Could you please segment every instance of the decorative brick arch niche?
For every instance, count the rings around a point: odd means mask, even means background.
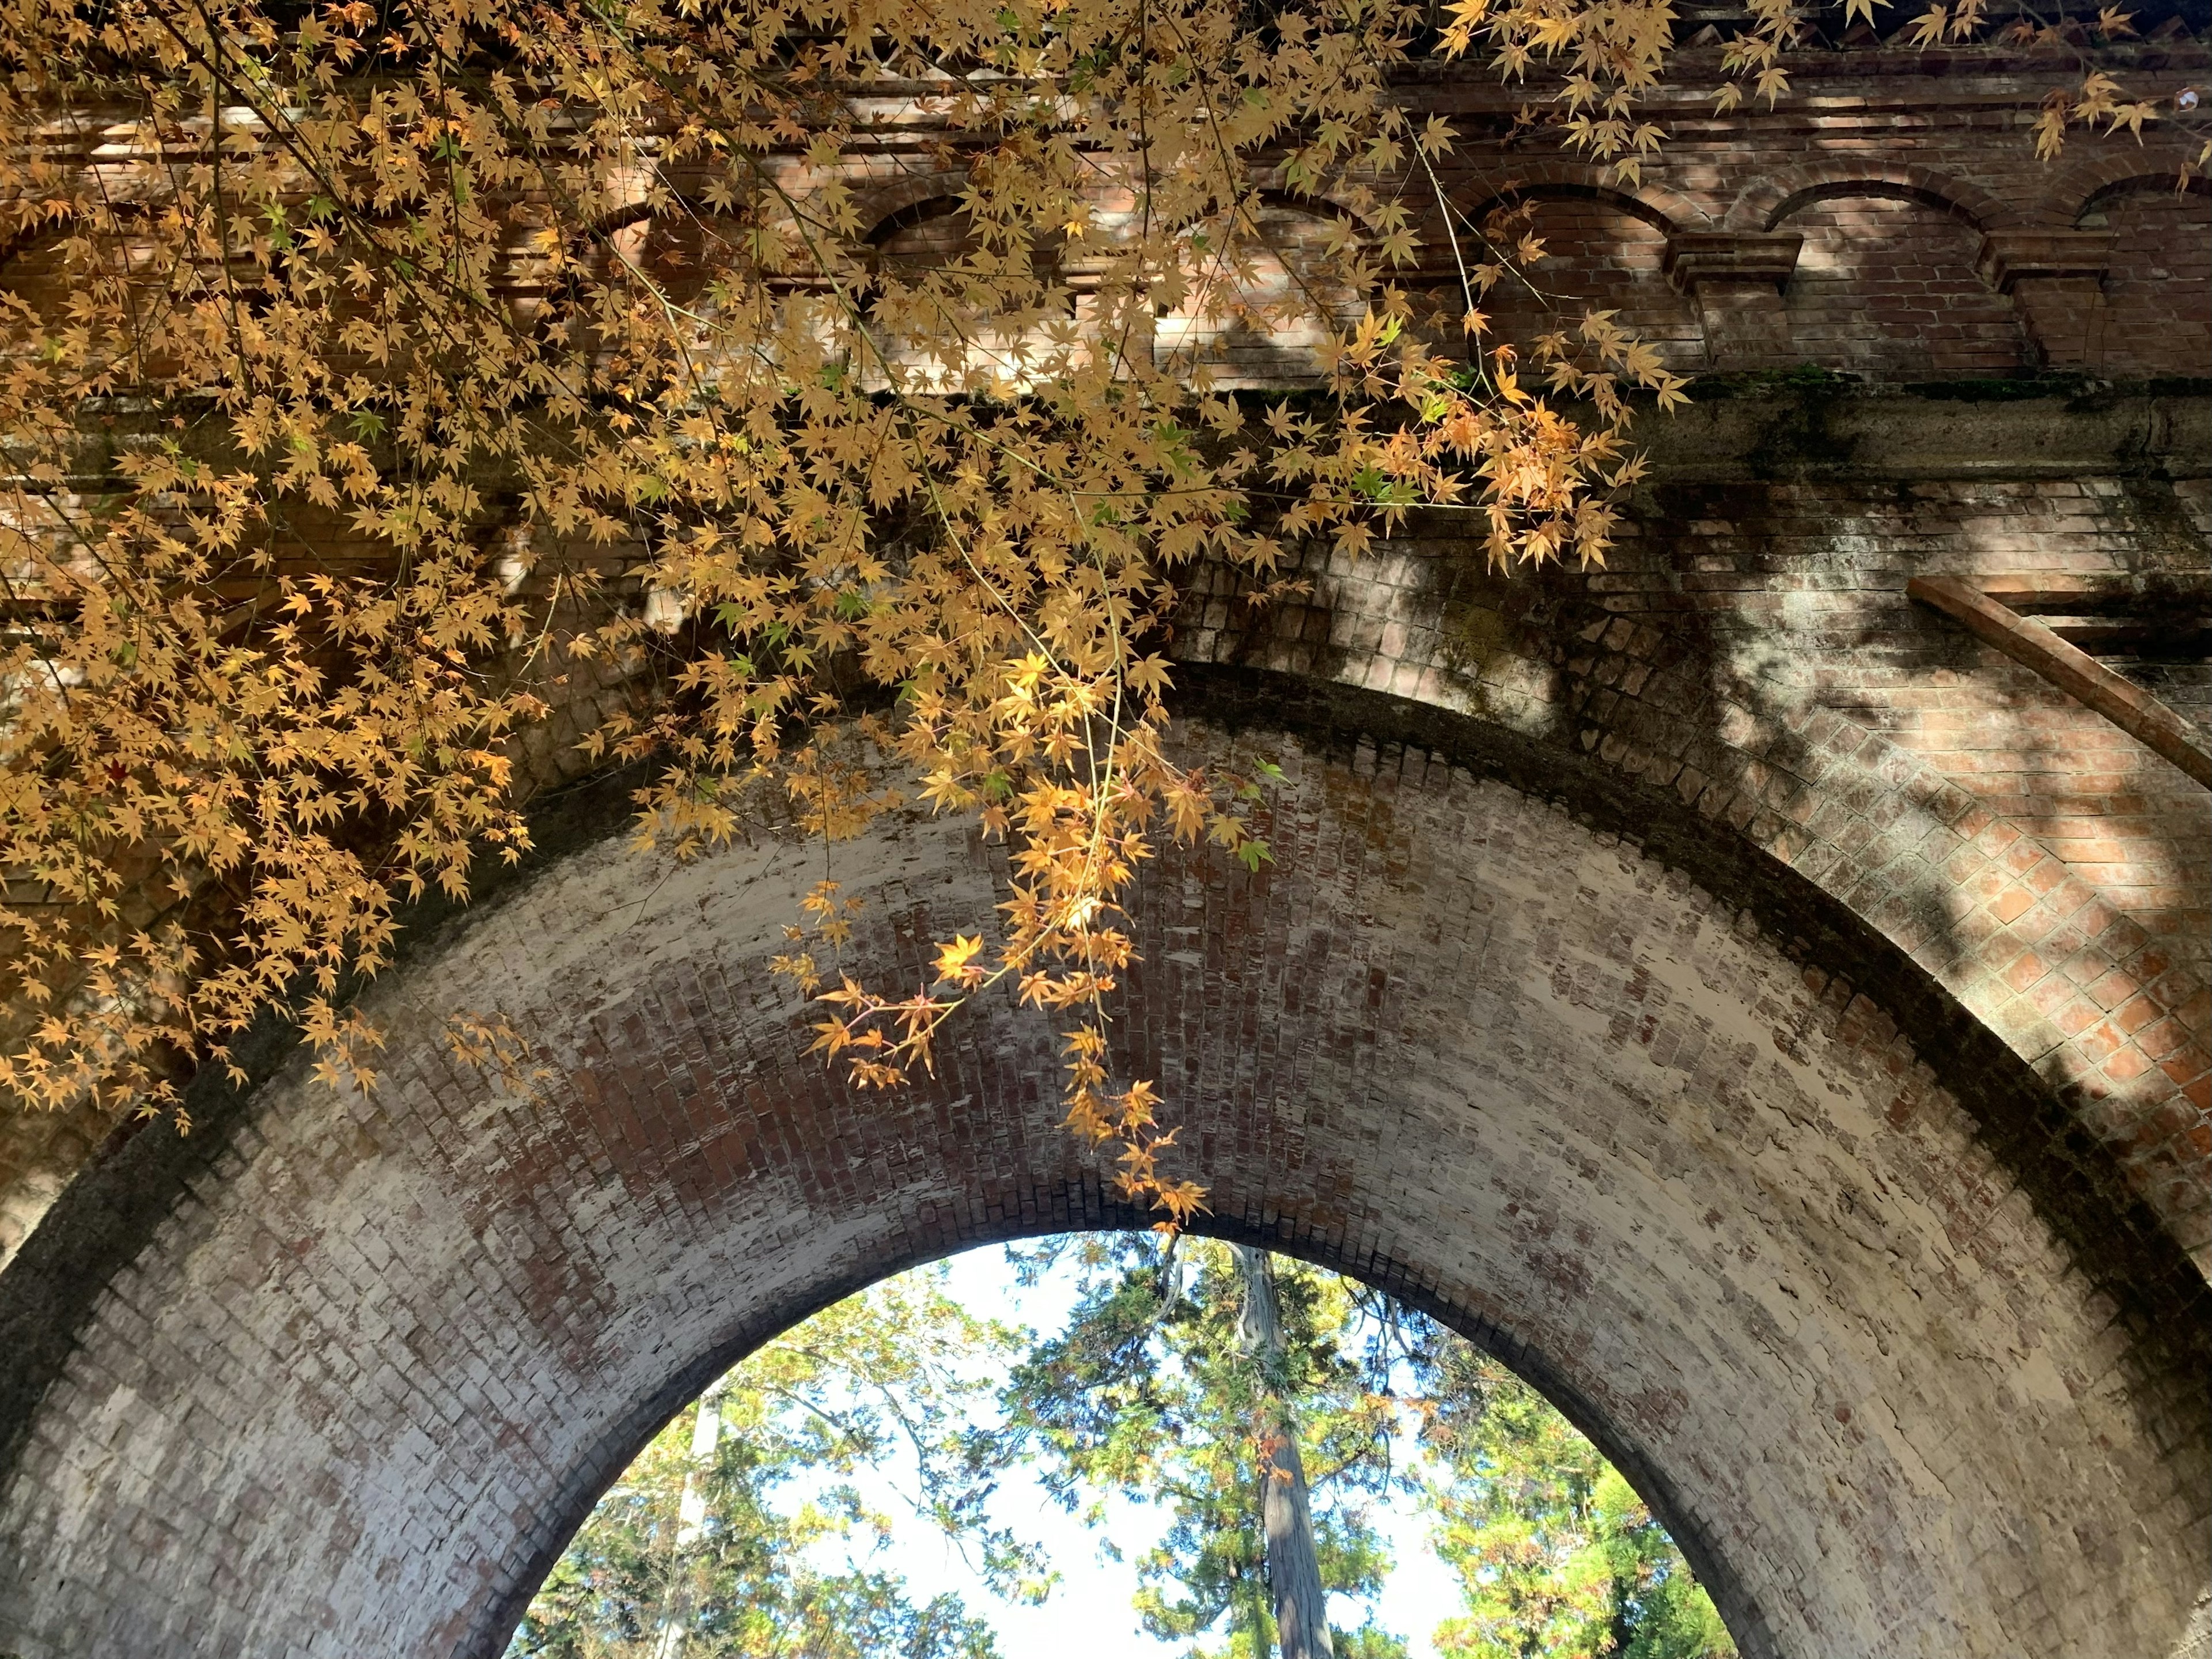
[[[1748,1656],[2176,1659],[2204,1640],[2207,1460],[2203,1283],[2082,1135],[2065,1162],[2029,1124],[2062,1115],[2029,1070],[1847,910],[1706,818],[1621,793],[1597,768],[1471,720],[1283,678],[1199,678],[1188,743],[1280,758],[1289,778],[1266,808],[1279,862],[1259,878],[1205,854],[1159,858],[1135,909],[1144,959],[1114,1025],[1122,1066],[1163,1080],[1219,1229],[1359,1273],[1438,1313],[1535,1378],[1628,1470],[1683,1539]],[[1056,1120],[1048,1028],[1002,1005],[963,1020],[927,1086],[859,1097],[803,1054],[805,1012],[764,970],[821,852],[769,842],[665,868],[623,849],[617,795],[572,801],[564,850],[439,929],[370,998],[391,1031],[385,1082],[368,1100],[313,1089],[294,1054],[242,1093],[203,1091],[194,1136],[144,1135],[77,1182],[0,1282],[1,1418],[0,1644],[33,1659],[87,1654],[492,1657],[564,1540],[641,1441],[721,1367],[826,1301],[921,1260],[1024,1232],[1127,1223]],[[994,864],[959,823],[903,819],[837,853],[833,873],[870,901],[848,966],[882,981],[915,978],[930,936],[983,914]],[[534,1107],[445,1060],[431,1036],[447,1011],[508,1012],[555,1068]]]

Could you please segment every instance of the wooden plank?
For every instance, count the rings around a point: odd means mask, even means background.
[[[1950,615],[1978,637],[2033,671],[2169,760],[2200,784],[2212,789],[2212,758],[2192,725],[2165,703],[2040,625],[2028,621],[1959,577],[1932,576],[1910,580],[1906,592],[1911,598]]]

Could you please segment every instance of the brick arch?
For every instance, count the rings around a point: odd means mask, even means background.
[[[612,209],[580,233],[576,239],[592,254],[610,247],[626,232],[632,233],[630,255],[633,258],[657,234],[680,234],[690,221],[709,222],[728,218],[727,210],[718,208],[707,198],[688,191],[671,191],[661,206],[642,199]]]
[[[865,228],[857,240],[864,244],[874,239],[893,219],[938,198],[958,197],[967,187],[969,173],[965,167],[905,175],[890,183],[855,190],[857,221]]]
[[[2100,246],[2105,267],[2094,291],[2081,295],[2082,362],[2094,372],[2118,380],[2175,374],[2212,357],[2212,318],[2207,315],[2206,295],[2212,288],[2212,190],[2202,178],[2192,178],[2186,193],[2175,191],[2173,174],[2146,174],[2139,170],[2106,179],[2086,194],[2072,223]]]
[[[1808,203],[1836,196],[1888,195],[1918,200],[1954,215],[1979,231],[2008,228],[2021,222],[2018,210],[1984,190],[1923,165],[1856,161],[1806,165],[1761,177],[1741,190],[1723,215],[1723,229],[1769,232]]]
[[[1994,290],[1978,267],[1984,222],[1956,198],[1913,184],[1842,177],[1797,189],[1775,205],[1765,228],[1801,234],[1802,245],[1784,297],[1784,323],[1796,359],[1886,380],[2003,379],[2025,373],[2032,358],[2027,337],[2012,297]]]
[[[2038,1085],[1805,882],[1737,856],[1696,817],[1618,800],[1595,773],[1464,720],[1413,744],[1391,731],[1435,712],[1338,701],[1291,730],[1279,685],[1218,684],[1185,739],[1197,754],[1264,750],[1288,775],[1265,810],[1281,861],[1258,878],[1207,854],[1164,854],[1132,909],[1145,958],[1115,1015],[1121,1062],[1164,1081],[1225,1236],[1267,1241],[1407,1294],[1523,1369],[1597,1437],[1682,1535],[1748,1656],[2169,1656],[2209,1562],[2195,1507],[2206,1475],[2203,1297],[2172,1303],[2177,1271],[2089,1158],[2053,1169],[2017,1154]],[[998,1003],[964,1020],[924,1087],[859,1097],[800,1055],[805,1017],[761,971],[819,854],[766,844],[648,870],[606,834],[607,802],[581,799],[571,847],[434,934],[372,996],[391,1033],[384,1085],[369,1099],[309,1091],[298,1058],[271,1053],[251,1090],[202,1085],[196,1135],[144,1134],[64,1199],[0,1285],[4,1444],[0,1637],[23,1653],[496,1656],[538,1574],[636,1446],[719,1368],[838,1293],[952,1249],[1042,1230],[1125,1223],[1056,1121],[1049,1030]],[[899,819],[842,852],[838,874],[870,901],[849,966],[880,979],[912,977],[927,938],[988,906],[994,864],[957,823]],[[440,1012],[493,1004],[518,1020],[555,1073],[532,1105],[452,1063],[434,1040]]]
[[[1182,305],[1158,318],[1152,343],[1156,364],[1190,371],[1203,364],[1218,389],[1301,390],[1325,380],[1333,340],[1355,327],[1362,308],[1350,290],[1334,279],[1326,252],[1341,214],[1358,226],[1371,223],[1353,205],[1316,192],[1279,187],[1263,178],[1255,217],[1261,233],[1248,282],[1216,287],[1193,283]],[[1296,295],[1295,314],[1265,326],[1237,307],[1287,301]]]
[[[1365,231],[1377,230],[1379,225],[1371,207],[1361,200],[1361,191],[1341,179],[1332,175],[1317,181],[1301,183],[1294,180],[1285,167],[1255,167],[1251,177],[1252,189],[1267,204],[1320,216],[1330,213],[1341,214]]]
[[[2059,210],[2056,222],[2071,228],[2104,202],[2122,195],[2161,190],[2169,194],[2212,195],[2212,181],[2199,174],[2192,174],[2177,186],[2179,166],[2160,171],[2148,168],[2140,155],[2107,155],[2075,166],[2050,193],[2050,200]]]
[[[2049,1135],[2090,1134],[2109,1149],[2169,1235],[2212,1274],[2212,1194],[2207,1176],[2208,989],[2203,965],[2183,942],[2195,921],[2142,910],[2122,890],[2126,860],[2169,859],[2155,838],[2118,845],[2131,811],[2202,846],[2208,806],[2202,791],[2154,756],[2117,753],[2099,719],[2039,688],[2034,676],[1918,613],[1903,592],[1907,574],[1972,567],[1978,545],[2042,511],[2046,485],[1915,486],[1916,545],[1893,539],[1899,508],[1891,485],[1750,486],[1726,473],[1727,483],[1658,493],[1602,571],[1500,577],[1469,557],[1456,523],[1421,524],[1356,564],[1312,549],[1297,568],[1310,595],[1246,622],[1226,573],[1197,573],[1176,645],[1183,659],[1391,693],[1441,714],[1476,715],[1558,752],[1581,752],[1651,811],[1672,800],[1804,875],[1934,977],[2044,1076],[2070,1109]],[[2068,807],[2035,799],[2043,787],[1978,777],[1979,744],[1958,729],[1978,722],[2007,750],[2051,745],[2050,777],[2067,777],[2069,750],[2127,769],[2118,799],[2087,846]],[[1945,442],[1941,405],[1883,398],[1856,444],[1889,429],[1884,463]],[[1834,588],[1838,564],[1878,544],[1894,563],[1790,624],[1786,587]],[[1943,685],[1932,720],[1909,712]],[[1786,453],[1781,424],[1754,441]],[[2046,764],[2030,755],[2008,758],[2017,775]]]
[[[1497,336],[1526,348],[1535,337],[1575,322],[1579,307],[1613,311],[1620,325],[1659,350],[1668,368],[1690,374],[1705,367],[1705,330],[1693,301],[1668,282],[1664,264],[1669,239],[1683,222],[1643,194],[1569,177],[1534,178],[1522,174],[1512,184],[1480,198],[1468,216],[1477,222],[1494,209],[1516,201],[1534,205],[1534,230],[1545,242],[1546,256],[1529,274],[1534,283],[1566,302],[1556,309],[1536,301],[1522,285],[1510,280],[1492,289],[1481,304]],[[1447,315],[1458,310],[1451,272],[1439,295]]]
[[[871,258],[934,260],[956,256],[958,248],[969,243],[975,234],[957,193],[945,193],[924,198],[875,222],[862,240],[862,245],[872,250]],[[938,244],[919,257],[912,250],[895,251],[893,242],[908,232],[923,232],[926,226],[936,228],[923,240]]]
[[[1690,198],[1677,192],[1640,185],[1633,190],[1623,189],[1594,168],[1579,168],[1563,164],[1545,164],[1515,171],[1509,183],[1490,185],[1466,211],[1474,220],[1503,205],[1521,200],[1583,199],[1596,200],[1664,234],[1706,228],[1710,216]]]

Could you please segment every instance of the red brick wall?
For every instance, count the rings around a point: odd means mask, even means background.
[[[951,197],[930,199],[894,216],[872,232],[874,242],[884,261],[907,272],[918,272],[972,253],[980,245],[970,219]]]
[[[1789,331],[1796,356],[1804,362],[1897,380],[2011,377],[2029,368],[2028,345],[2009,298],[1994,292],[1975,271],[1981,236],[1973,227],[1943,209],[1907,198],[1873,194],[1841,194],[1807,204],[1784,216],[1773,228],[1805,237],[1796,269],[1784,292]]]
[[[1544,257],[1527,269],[1527,283],[1509,277],[1493,289],[1484,304],[1498,335],[1524,348],[1540,333],[1577,331],[1584,311],[1603,309],[1618,313],[1615,322],[1659,348],[1668,368],[1691,374],[1705,367],[1704,331],[1694,302],[1671,287],[1662,270],[1666,230],[1605,198],[1594,196],[1538,196],[1528,228],[1544,244]]]
[[[2197,191],[2178,198],[2169,180],[2159,179],[2094,201],[2080,222],[2083,229],[2107,229],[2114,238],[2112,259],[2089,331],[2089,362],[2097,372],[2114,378],[2212,374],[2212,316],[2208,316],[2208,296],[2212,296],[2212,198]]]
[[[1361,314],[1339,285],[1325,281],[1325,250],[1339,232],[1334,217],[1283,203],[1270,202],[1257,213],[1257,243],[1250,248],[1250,270],[1242,281],[1224,267],[1200,264],[1185,301],[1158,320],[1155,335],[1155,357],[1188,372],[1202,365],[1220,388],[1295,387],[1310,386],[1323,371],[1331,327],[1316,312],[1328,312],[1340,331]],[[1283,308],[1273,323],[1267,321],[1271,308]]]

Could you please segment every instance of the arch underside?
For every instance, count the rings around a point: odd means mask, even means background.
[[[1143,962],[1114,1011],[1117,1065],[1161,1083],[1218,1231],[1295,1251],[1414,1299],[1527,1371],[1628,1472],[1678,1533],[1748,1655],[2172,1656],[2188,1644],[2209,1566],[2202,1285],[2085,1164],[2075,1182],[2005,1161],[2001,1114],[2042,1110],[2026,1067],[1931,1030],[1910,996],[1869,997],[1840,934],[1789,933],[1789,872],[1698,866],[1656,820],[1624,826],[1566,805],[1574,791],[1428,749],[1298,734],[1274,721],[1187,726],[1193,751],[1279,759],[1288,778],[1262,810],[1277,862],[1258,877],[1206,853],[1162,849],[1133,909]],[[368,1000],[390,1035],[382,1084],[367,1098],[312,1086],[298,1058],[218,1108],[187,1151],[157,1131],[112,1165],[182,1169],[121,1260],[97,1268],[72,1241],[124,1173],[87,1177],[9,1274],[15,1317],[40,1285],[76,1334],[68,1360],[10,1358],[22,1418],[0,1500],[0,1644],[33,1659],[76,1653],[497,1656],[538,1577],[641,1441],[723,1365],[837,1295],[947,1251],[1044,1230],[1129,1224],[1059,1119],[1052,1027],[1001,1002],[963,1014],[930,1081],[862,1097],[803,1054],[808,1011],[765,971],[823,852],[768,840],[678,867],[627,853],[606,798],[602,823],[491,902],[450,921]],[[988,914],[997,865],[962,822],[900,817],[835,852],[830,873],[868,903],[842,967],[897,989],[924,977],[929,943]],[[446,1056],[435,1033],[454,1010],[505,1014],[551,1073],[531,1103]],[[2096,1250],[2097,1215],[2149,1241]]]

